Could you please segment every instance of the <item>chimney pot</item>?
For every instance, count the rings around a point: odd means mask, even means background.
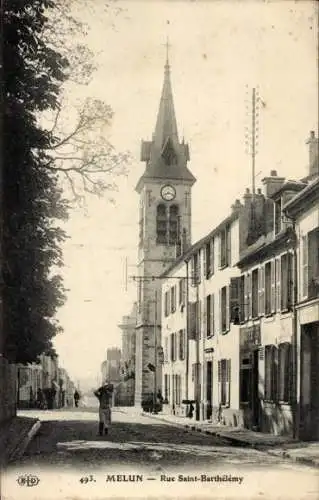
[[[262,193],[261,188],[258,188],[257,190],[257,194],[261,195]]]
[[[277,176],[277,171],[275,170],[271,170],[270,175],[270,176],[275,177],[273,176]]]
[[[250,193],[250,189],[248,188],[246,188],[246,192],[245,190],[246,194],[248,194]]]
[[[315,138],[315,132],[314,131],[310,131],[310,137],[311,139]]]

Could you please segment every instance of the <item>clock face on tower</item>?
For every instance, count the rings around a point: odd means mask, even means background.
[[[175,188],[171,185],[167,184],[168,185],[164,185],[161,189],[161,194],[162,198],[166,201],[170,201],[174,200],[175,196],[176,196],[176,192]]]

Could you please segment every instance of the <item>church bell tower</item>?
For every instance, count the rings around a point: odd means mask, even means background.
[[[138,274],[137,283],[138,287],[136,339],[135,386],[135,405],[140,406],[143,398],[148,397],[156,390],[161,389],[161,367],[157,362],[156,350],[161,346],[161,282],[159,278],[168,268],[191,244],[191,189],[196,180],[186,165],[190,159],[188,144],[179,141],[173,99],[169,61],[167,56],[164,73],[164,80],[155,129],[151,141],[142,141],[141,150],[141,160],[146,164],[144,172],[137,183],[136,190],[139,195],[139,232],[138,255]]]

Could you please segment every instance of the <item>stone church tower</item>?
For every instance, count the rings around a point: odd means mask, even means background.
[[[191,189],[196,179],[188,169],[189,153],[188,145],[179,141],[172,92],[169,63],[167,59],[165,66],[164,81],[155,129],[151,141],[142,141],[141,150],[141,161],[146,163],[145,171],[137,183],[136,190],[139,195],[139,237],[138,260],[138,291],[136,339],[135,388],[135,405],[140,406],[142,399],[153,391],[161,388],[161,367],[154,349],[161,346],[161,302],[160,298],[161,283],[160,276],[191,243]],[[157,366],[155,374],[151,366]]]

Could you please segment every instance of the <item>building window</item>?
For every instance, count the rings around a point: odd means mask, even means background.
[[[303,297],[311,299],[319,296],[319,229],[317,228],[310,232],[302,238],[302,285]]]
[[[221,289],[220,294],[220,309],[221,327],[222,333],[228,332],[229,328],[229,290],[227,286],[226,286]]]
[[[218,376],[219,398],[219,403],[223,406],[230,407],[230,390],[231,368],[231,359],[222,359],[218,361]]]
[[[166,207],[164,204],[160,204],[157,206],[156,227],[156,236],[157,236],[156,240],[157,244],[166,244],[167,242],[167,212]]]
[[[200,261],[201,255],[200,250],[193,255],[193,256],[191,260],[191,270],[192,286],[194,286],[199,283],[200,283],[201,279],[201,265],[200,267],[201,262]]]
[[[293,259],[291,253],[285,253],[281,258],[281,310],[284,311],[291,310],[292,303],[293,289],[293,278],[292,269]]]
[[[251,274],[247,273],[244,278],[244,313],[245,319],[246,321],[251,318]]]
[[[179,210],[177,205],[171,205],[169,208],[169,244],[175,244],[179,242]]]
[[[174,287],[171,287],[171,313],[174,313],[176,310],[176,286],[172,286]]]
[[[179,333],[179,358],[180,360],[184,360],[185,358],[185,330],[180,330]]]
[[[292,375],[293,371],[292,358],[292,348],[291,343],[286,342],[279,345],[278,350],[278,368],[279,372],[278,377],[279,381],[278,388],[278,398],[280,402],[288,403],[291,401],[292,391]]]
[[[266,345],[265,348],[265,400],[273,402],[277,400],[278,376],[278,353],[276,347],[273,345]]]
[[[220,268],[223,268],[229,266],[231,262],[231,229],[230,225],[227,225],[224,230],[221,231],[220,236]]]
[[[165,317],[167,317],[169,315],[170,311],[170,293],[171,292],[167,291],[165,293]]]
[[[277,234],[280,232],[282,224],[281,225],[282,221],[281,202],[281,198],[274,203],[274,209],[275,227],[275,234]]]
[[[197,309],[196,303],[190,302],[188,306],[189,327],[189,336],[190,340],[195,340],[196,338],[196,330],[197,324],[196,311],[196,307]]]
[[[271,303],[272,285],[271,266],[271,262],[267,262],[265,265],[265,315],[270,315],[271,313]]]
[[[252,315],[253,319],[258,317],[258,312],[259,292],[258,271],[258,269],[254,269],[252,272],[252,289],[251,293],[252,297]]]
[[[205,327],[207,337],[214,335],[214,296],[213,294],[206,296],[206,329]]]

